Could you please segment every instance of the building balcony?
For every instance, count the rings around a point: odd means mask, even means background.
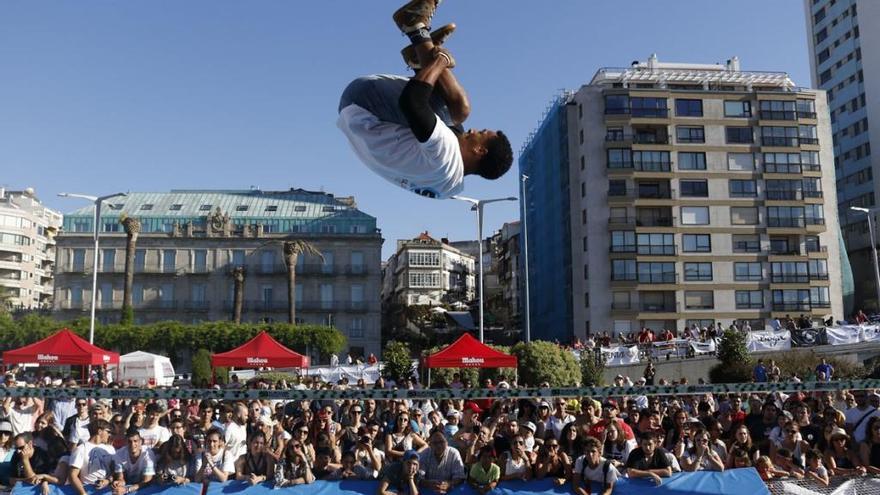
[[[671,162],[667,161],[642,161],[638,162],[633,162],[633,169],[637,171],[646,172],[671,172]]]
[[[636,253],[637,245],[611,245],[609,249],[609,253]]]
[[[782,163],[764,162],[764,173],[791,174],[802,174],[802,164],[796,163]]]
[[[353,312],[363,312],[368,311],[372,308],[372,304],[368,301],[335,301],[313,300],[301,300],[296,302],[296,310],[304,312],[315,312],[322,313],[338,311]],[[245,300],[243,303],[243,311],[250,312],[288,312],[288,302],[284,300],[262,301],[264,300]],[[224,311],[232,311],[234,302],[226,299],[223,304]]]
[[[677,250],[675,245],[638,245],[636,249],[637,254],[641,255],[660,256],[675,256]]]
[[[811,302],[774,302],[772,305],[773,311],[784,311],[788,312],[805,311],[811,311]]]
[[[651,313],[673,313],[677,312],[677,304],[673,303],[654,303],[642,302],[639,307],[642,312]]]
[[[636,190],[636,197],[639,199],[673,199],[675,195],[675,189],[658,189],[640,188]]]
[[[801,192],[803,193],[802,194],[805,199],[820,199],[824,197],[823,191],[813,190],[805,190]]]
[[[634,118],[669,118],[669,108],[630,108],[630,115]]]
[[[810,163],[802,163],[801,166],[802,170],[808,172],[821,172],[821,165],[817,163],[816,164]]]
[[[608,201],[618,201],[625,200],[629,201],[635,198],[635,190],[629,188],[625,189],[608,189]]]
[[[755,310],[761,310],[765,307],[763,302],[755,302],[741,303],[737,302],[734,307],[739,310],[744,310],[748,309]]]
[[[795,137],[761,136],[761,142],[762,146],[771,147],[799,147],[799,138]]]
[[[768,190],[765,192],[767,200],[788,201],[797,200],[802,200],[803,196],[802,191],[798,190]]]
[[[675,284],[678,280],[677,274],[673,272],[666,273],[639,273],[636,280],[641,284]]]
[[[793,111],[781,111],[763,110],[759,110],[759,119],[764,120],[792,121],[798,118],[797,112]]]
[[[636,219],[636,227],[672,227],[674,224],[674,217],[645,217]]]
[[[815,137],[800,137],[798,138],[800,146],[801,145],[818,145],[819,143],[819,139]]]
[[[810,281],[825,281],[829,280],[829,274],[827,273],[810,273],[809,276]]]
[[[608,224],[609,229],[631,228],[636,226],[636,219],[633,217],[609,217]]]
[[[817,118],[817,114],[816,112],[812,112],[798,111],[797,114],[798,119],[815,119]]]
[[[810,278],[808,274],[784,274],[771,273],[771,283],[780,283],[784,284],[791,283],[797,283],[801,284],[809,282]]]
[[[799,217],[767,217],[767,228],[802,228],[806,226],[805,218]]]

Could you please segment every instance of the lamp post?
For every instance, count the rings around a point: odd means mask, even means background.
[[[873,255],[875,281],[875,285],[877,294],[877,305],[878,303],[877,311],[880,312],[880,268],[876,244],[876,239],[874,235],[872,216],[877,210],[853,206],[851,205],[850,210],[861,212],[866,214],[869,230],[870,241]]]
[[[93,220],[94,236],[94,246],[93,269],[91,298],[89,343],[94,344],[95,317],[96,305],[97,278],[99,255],[99,225],[101,204],[111,198],[121,196],[126,196],[126,193],[118,193],[99,197],[90,195],[71,193],[59,193],[58,196],[63,197],[85,199],[94,203],[95,207]]]
[[[483,275],[484,271],[483,264],[483,252],[482,247],[483,237],[483,214],[485,205],[491,203],[505,201],[517,201],[517,198],[513,197],[497,198],[481,200],[460,196],[453,196],[451,198],[471,203],[471,210],[477,212],[477,219],[479,254],[479,276],[478,286],[479,308],[479,339],[481,343],[484,341],[484,308],[483,285]]]
[[[526,192],[526,182],[530,177],[525,174],[521,174],[521,201],[522,205],[521,218],[523,229],[523,236],[524,276],[524,320],[525,340],[526,344],[530,342],[529,285],[529,269],[528,246],[527,208],[528,206]]]

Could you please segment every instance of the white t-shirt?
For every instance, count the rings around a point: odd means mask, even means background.
[[[93,484],[100,480],[108,478],[110,465],[112,458],[116,451],[111,445],[101,444],[95,444],[87,441],[78,445],[73,451],[70,458],[69,467],[80,469],[79,477],[83,484]]]
[[[394,184],[420,195],[440,199],[444,199],[461,192],[463,188],[464,168],[458,138],[439,117],[430,138],[422,144],[418,141],[410,128],[394,123],[382,121],[367,110],[355,104],[351,104],[340,111],[337,125],[347,137],[357,156],[373,171]]]
[[[859,410],[856,406],[845,411],[845,424],[855,427],[856,423],[860,423],[853,433],[853,438],[856,443],[865,442],[867,425],[872,416],[880,416],[880,411],[870,406],[864,410]]]
[[[617,481],[619,474],[617,470],[613,465],[609,465],[607,473],[603,478],[603,467],[605,462],[605,458],[600,458],[599,462],[595,468],[590,467],[585,455],[578,457],[575,463],[575,473],[580,474],[584,482],[594,482],[609,485]]]
[[[233,459],[237,459],[248,451],[246,443],[247,439],[247,435],[246,426],[240,425],[234,421],[233,421],[226,425],[225,436],[226,447]]]
[[[228,450],[221,450],[217,455],[212,457],[215,466],[225,473],[234,474],[235,472],[234,460],[236,459]],[[195,472],[199,472],[203,470],[205,464],[204,462],[206,456],[210,456],[210,452],[205,452],[204,454],[196,458],[195,467]]]
[[[160,425],[150,428],[140,428],[139,432],[143,440],[143,449],[152,449],[158,444],[163,443],[169,439],[171,435],[169,429]]]
[[[13,429],[13,434],[16,435],[23,432],[32,432],[34,426],[36,407],[36,405],[32,404],[21,409],[14,407],[10,407],[8,417]]]
[[[139,457],[134,461],[131,460],[128,447],[126,446],[117,451],[114,457],[114,471],[116,474],[123,473],[126,484],[142,483],[144,476],[151,476],[155,475],[155,462],[152,450],[143,448]]]
[[[90,437],[88,429],[90,422],[90,418],[82,419],[78,417],[74,421],[73,426],[70,431],[70,435],[69,442],[75,445],[82,441],[83,442],[87,441]]]

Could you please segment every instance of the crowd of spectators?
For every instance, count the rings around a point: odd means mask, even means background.
[[[111,488],[113,495],[129,494],[152,484],[171,485],[230,480],[284,486],[312,483],[316,480],[378,480],[378,494],[415,494],[426,488],[442,494],[465,482],[484,493],[509,480],[550,479],[579,495],[589,493],[588,483],[597,483],[609,494],[620,477],[647,478],[659,484],[677,471],[719,471],[753,466],[767,482],[779,477],[808,478],[825,485],[831,477],[880,473],[880,395],[858,390],[842,393],[707,394],[696,396],[626,396],[597,400],[587,397],[559,397],[543,399],[278,401],[220,402],[209,400],[168,400],[6,399],[0,409],[0,481],[8,485],[21,481],[40,485],[46,493],[51,485],[68,485],[82,495],[88,486]],[[266,388],[418,388],[414,380],[396,384],[381,379],[375,384],[269,383],[258,380],[230,385]],[[482,383],[483,387],[517,387],[516,382],[504,380]],[[6,376],[6,386],[27,386],[12,375]],[[441,386],[455,388],[472,386],[457,379]],[[76,380],[61,381],[59,386],[76,387]]]

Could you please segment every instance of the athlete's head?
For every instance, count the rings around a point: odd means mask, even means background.
[[[470,168],[469,173],[473,173],[491,180],[498,179],[508,171],[512,164],[513,156],[511,145],[506,135],[502,131],[478,130],[471,129],[461,137],[463,157],[473,156],[474,166]]]

